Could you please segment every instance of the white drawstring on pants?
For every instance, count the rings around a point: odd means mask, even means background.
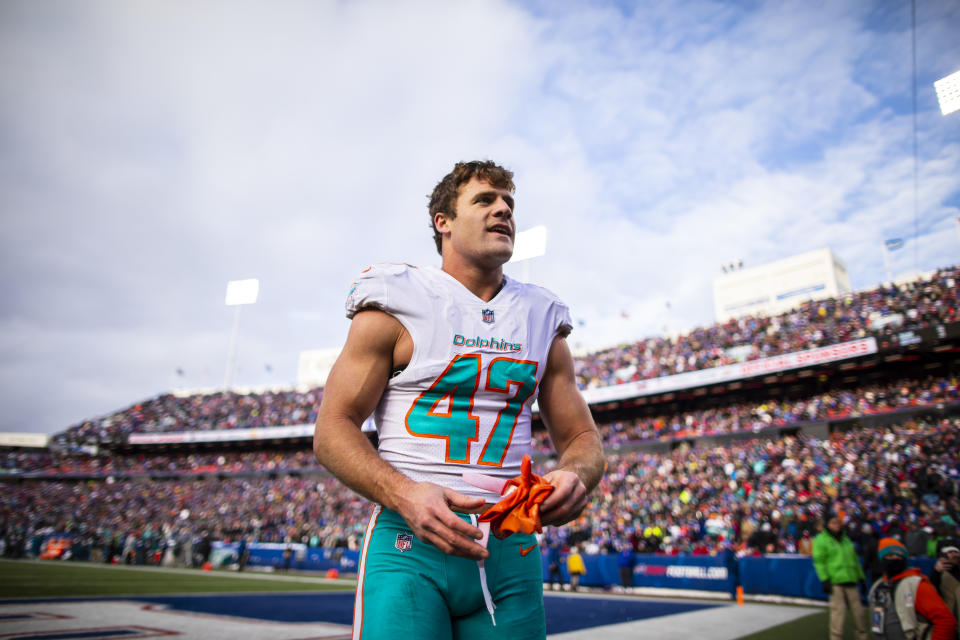
[[[484,564],[484,560],[480,559],[478,562],[480,581],[483,595],[486,607],[491,617],[493,626],[497,626],[494,613],[495,606],[488,588]],[[490,527],[490,522],[479,523],[476,514],[470,514],[471,522],[474,526],[478,526],[484,535],[479,542],[482,546],[486,547],[489,539]]]

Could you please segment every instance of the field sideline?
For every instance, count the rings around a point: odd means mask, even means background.
[[[282,575],[254,572],[203,571],[194,569],[117,566],[65,562],[0,560],[0,598],[10,603],[20,599],[52,599],[115,598],[119,597],[232,594],[259,594],[337,592],[348,594],[354,590],[355,581],[347,579],[330,579],[303,574]],[[730,627],[736,627],[734,620],[753,611],[773,614],[774,621],[779,610],[789,622],[769,627],[759,632],[740,636],[735,640],[804,640],[827,636],[827,612],[781,606],[750,604],[744,610],[727,604],[717,607],[711,615],[728,615],[731,620]],[[590,638],[594,633],[573,632],[559,635],[564,638]],[[848,620],[845,639],[853,640],[852,628]],[[627,597],[631,601],[647,600],[655,602],[668,600]],[[672,625],[668,618],[682,618],[668,615],[663,618],[667,630]],[[591,594],[583,598],[603,598],[602,594]],[[656,620],[644,622],[645,626],[656,625]],[[661,631],[659,638],[673,637],[668,633],[665,637]],[[604,632],[605,637],[614,637],[610,633]]]
[[[180,568],[146,567],[32,560],[20,561],[0,560],[0,572],[3,576],[0,586],[0,599],[91,596],[128,596],[168,594],[291,592],[339,590],[344,591],[355,589],[355,582],[350,580],[332,580],[320,577],[297,575],[280,575],[244,572],[208,571]]]

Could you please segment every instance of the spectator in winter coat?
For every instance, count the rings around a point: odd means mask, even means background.
[[[854,547],[849,537],[845,534],[839,516],[829,514],[826,526],[813,540],[813,560],[815,570],[822,584],[824,593],[829,595],[830,640],[842,640],[845,614],[847,610],[851,612],[857,640],[867,640],[866,626],[859,593],[857,587],[858,582],[865,590],[865,576]]]
[[[895,639],[918,640],[956,640],[956,621],[933,585],[919,570],[907,567],[908,552],[905,546],[896,539],[887,537],[879,541],[878,552],[883,568],[883,576],[871,588],[868,599],[871,611],[871,626],[875,640],[891,640]]]

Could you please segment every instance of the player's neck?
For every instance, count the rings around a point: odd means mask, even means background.
[[[494,269],[487,269],[471,264],[453,260],[444,259],[441,268],[445,272],[461,283],[466,288],[479,298],[487,302],[493,299],[502,288],[505,281],[502,266],[498,266]]]

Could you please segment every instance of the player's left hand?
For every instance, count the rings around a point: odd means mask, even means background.
[[[543,478],[556,488],[541,505],[540,514],[541,524],[559,526],[576,519],[587,505],[587,489],[576,473],[558,469],[545,474]]]

